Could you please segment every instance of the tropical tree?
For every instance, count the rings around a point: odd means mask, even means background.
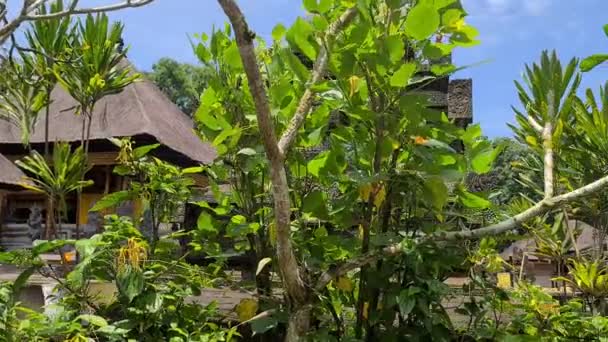
[[[201,172],[203,168],[197,167],[182,169],[149,155],[149,153],[160,146],[160,144],[149,145],[133,148],[131,140],[127,138],[120,140],[111,140],[120,149],[118,160],[120,164],[114,169],[115,173],[121,176],[130,178],[128,189],[110,194],[95,204],[91,211],[100,211],[107,208],[114,207],[127,200],[133,201],[140,200],[143,206],[144,217],[139,224],[140,229],[146,236],[150,242],[151,252],[154,253],[159,239],[159,228],[162,223],[170,222],[177,215],[178,207],[190,199],[192,186],[195,182],[187,175]],[[146,213],[150,215],[149,220],[145,219]]]
[[[608,268],[599,260],[591,261],[583,260],[571,260],[572,266],[569,273],[569,277],[559,277],[555,280],[560,280],[571,285],[572,287],[581,292],[592,310],[599,314],[605,315],[608,309],[606,299],[608,296]]]
[[[47,13],[40,9],[52,0],[30,1],[32,0],[22,0],[20,1],[8,3],[4,1],[0,3],[0,20],[2,23],[0,26],[0,45],[3,45],[20,27],[25,22],[41,21],[51,19],[65,17],[76,14],[91,14],[115,11],[126,8],[143,6],[148,4],[155,0],[136,0],[119,2],[103,6],[89,7],[79,7],[79,0],[70,0],[61,12]]]
[[[45,130],[44,135],[45,139],[44,152],[45,157],[49,158],[49,129],[51,93],[57,83],[57,78],[54,72],[56,62],[70,63],[69,59],[71,50],[70,48],[74,35],[74,29],[69,16],[63,16],[58,18],[32,22],[29,28],[25,33],[26,39],[28,43],[28,50],[32,55],[34,66],[44,84],[44,90],[46,99],[45,120]],[[49,14],[60,13],[64,10],[63,1],[60,0],[51,4],[47,10],[46,4],[40,7],[40,14],[44,15]]]
[[[52,160],[47,160],[40,154],[36,151],[32,151],[30,155],[25,157],[21,160],[16,161],[17,165],[27,172],[29,176],[23,186],[31,190],[45,194],[47,196],[49,204],[47,208],[50,212],[46,227],[45,238],[50,239],[54,237],[56,233],[55,226],[56,221],[60,230],[61,228],[61,221],[66,212],[66,199],[69,194],[80,191],[83,188],[92,184],[92,181],[85,181],[84,176],[90,168],[82,147],[78,147],[73,151],[68,143],[59,142],[54,145]]]
[[[286,340],[300,340],[310,329],[311,317],[321,309],[312,304],[318,300],[332,302],[332,288],[348,292],[352,287],[346,286],[355,274],[358,279],[356,298],[346,303],[355,307],[354,337],[373,340],[383,336],[410,336],[421,331],[419,323],[434,328],[424,339],[448,337],[450,324],[438,300],[442,287],[438,282],[450,262],[442,257],[430,257],[447,242],[499,234],[513,230],[520,224],[560,205],[601,189],[608,181],[606,177],[571,192],[555,191],[554,138],[560,136],[560,120],[571,113],[571,105],[579,78],[572,64],[563,72],[556,56],[544,55],[540,66],[529,70],[529,81],[535,100],[524,91],[519,93],[530,105],[519,124],[530,129],[531,136],[543,141],[538,147],[543,159],[543,199],[524,211],[495,224],[477,229],[465,229],[453,224],[444,208],[487,207],[489,202],[480,195],[468,192],[462,183],[468,169],[481,174],[489,171],[498,153],[475,126],[463,131],[452,126],[439,114],[434,114],[418,102],[412,90],[429,80],[417,73],[424,63],[433,62],[430,70],[436,78],[455,70],[454,66],[437,61],[455,47],[475,44],[476,31],[463,22],[464,13],[457,2],[358,2],[304,1],[310,16],[309,20],[298,19],[290,29],[278,25],[273,32],[274,45],[269,57],[254,48],[254,37],[241,11],[233,0],[218,0],[231,23],[241,62],[231,56],[226,62],[241,64],[256,111],[255,122],[262,138],[272,189],[276,263],[283,282],[289,316]],[[297,147],[326,130],[330,111],[342,111],[349,119],[348,124],[330,133],[329,147],[298,165]],[[354,251],[335,244],[330,229],[346,232],[359,226],[359,247]],[[220,124],[219,114],[229,112],[206,91],[209,98],[201,106]],[[298,169],[311,178],[314,187],[303,193],[296,189]],[[444,147],[459,138],[465,145],[464,156]],[[294,49],[314,64],[311,72],[292,54]],[[338,328],[343,321],[334,306],[328,308]],[[415,260],[431,261],[435,266],[425,268]],[[416,283],[420,277],[436,281]],[[449,43],[430,38],[447,37]],[[290,47],[281,49],[285,40]]]
[[[20,60],[11,60],[3,64],[0,76],[0,119],[8,121],[19,129],[21,133],[21,140],[24,145],[28,145],[30,137],[37,121],[40,110],[47,104],[44,92],[43,84],[35,68],[33,59],[28,54],[22,54]]]
[[[200,95],[207,86],[209,77],[216,68],[203,67],[185,63],[180,63],[170,58],[160,58],[152,67],[152,71],[146,74],[159,88],[163,93],[185,113],[192,117],[200,105]]]
[[[96,104],[105,96],[119,92],[127,86],[138,79],[140,75],[132,71],[129,64],[124,59],[128,49],[122,47],[122,35],[123,25],[119,23],[110,24],[108,17],[104,14],[88,15],[85,20],[78,23],[78,38],[73,45],[74,53],[79,57],[70,63],[63,63],[56,66],[55,75],[62,86],[79,104],[75,114],[82,115],[83,120],[82,131],[82,143],[85,153],[88,153],[91,123]]]

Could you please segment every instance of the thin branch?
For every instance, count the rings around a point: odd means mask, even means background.
[[[324,78],[327,69],[329,58],[329,53],[325,44],[320,44],[320,50],[313,67],[311,78],[302,97],[301,97],[295,113],[283,134],[278,144],[279,150],[282,156],[286,155],[297,134],[299,129],[305,120],[312,106],[314,98],[314,92],[311,88],[318,83]],[[330,44],[335,38],[355,17],[358,12],[355,6],[347,10],[334,22],[330,26],[324,38],[324,43]]]
[[[478,229],[452,232],[442,232],[423,237],[425,239],[439,241],[448,241],[472,239],[498,235],[514,229],[518,227],[523,223],[533,218],[543,214],[549,210],[559,205],[577,200],[585,196],[598,192],[608,185],[608,175],[598,180],[568,193],[550,198],[546,198],[536,204],[528,209],[504,221]],[[398,255],[402,253],[402,249],[399,243],[384,247],[380,252],[367,253],[329,270],[322,274],[314,288],[318,291],[324,288],[331,280],[343,275],[350,271],[383,258]]]
[[[155,0],[127,0],[123,2],[110,5],[96,7],[86,8],[75,8],[77,1],[71,4],[71,7],[66,10],[58,12],[53,13],[28,15],[25,20],[30,20],[53,19],[67,16],[71,15],[86,14],[92,14],[105,12],[109,12],[119,10],[127,8],[134,8],[144,6],[154,1]]]
[[[127,8],[141,7],[155,1],[153,0],[126,0],[122,2],[110,5],[86,8],[77,8],[78,0],[74,0],[66,10],[54,13],[40,14],[35,13],[40,6],[45,4],[49,0],[38,0],[34,1],[28,0],[24,0],[20,13],[14,18],[1,27],[0,28],[0,45],[4,43],[13,32],[25,21],[30,21],[61,18],[72,15],[85,14],[91,14],[105,12],[109,12]],[[0,16],[1,17],[5,16],[4,10]]]

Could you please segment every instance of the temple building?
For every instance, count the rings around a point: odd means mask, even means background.
[[[216,156],[214,148],[199,138],[195,132],[192,120],[178,109],[150,80],[143,79],[126,87],[122,92],[104,97],[96,106],[92,118],[88,159],[92,166],[85,178],[95,181],[93,185],[85,188],[78,204],[76,194],[67,199],[67,221],[59,235],[65,238],[73,238],[77,224],[82,232],[95,231],[96,227],[89,227],[91,216],[88,212],[95,202],[108,193],[124,189],[128,180],[112,172],[119,150],[107,138],[130,137],[136,146],[159,143],[160,147],[152,153],[155,157],[182,167],[210,164]],[[6,249],[28,247],[31,243],[30,229],[37,216],[45,217],[45,195],[19,187],[25,174],[11,162],[28,155],[28,147],[22,146],[20,129],[6,121],[0,120],[0,176],[0,246]],[[74,147],[80,145],[81,137],[82,117],[75,115],[77,104],[67,92],[58,86],[52,92],[48,127],[50,142],[61,141],[71,143]],[[42,110],[30,139],[30,148],[42,154],[44,150],[46,117]],[[128,203],[115,211],[123,215],[134,215],[139,208],[139,203]],[[196,186],[206,187],[204,175],[195,175]]]

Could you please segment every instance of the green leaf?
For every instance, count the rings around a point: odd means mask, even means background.
[[[608,60],[608,54],[597,54],[586,58],[582,61],[580,65],[581,71],[586,72],[590,71],[598,65]]]
[[[13,296],[17,297],[18,296],[19,296],[21,290],[26,286],[29,279],[38,269],[38,267],[36,266],[31,266],[26,269],[20,273],[16,280],[14,282],[12,286],[13,290]]]
[[[313,43],[314,41],[312,36],[314,32],[314,29],[310,23],[302,18],[298,17],[292,27],[288,30],[286,34],[286,38],[290,45],[296,48],[303,53],[307,57],[311,60],[316,60],[317,48],[316,43]]]
[[[195,174],[202,173],[204,170],[204,168],[200,166],[196,166],[198,167],[191,167],[183,169],[182,172],[184,174]]]
[[[308,82],[310,75],[310,71],[301,61],[297,56],[295,56],[291,49],[283,49],[281,54],[285,60],[287,64],[301,82]]]
[[[310,214],[317,218],[326,218],[328,215],[324,193],[318,190],[315,190],[305,196],[303,200],[302,209],[304,213]]]
[[[138,305],[142,305],[145,308],[146,312],[153,314],[158,312],[163,306],[163,295],[155,291],[148,291],[138,298],[137,303]]]
[[[318,8],[317,1],[315,0],[303,0],[303,5],[306,11],[313,13],[316,12],[317,8]]]
[[[117,287],[121,294],[125,296],[128,300],[130,302],[137,296],[141,293],[144,287],[144,276],[142,270],[135,269],[129,266],[125,266],[124,270],[118,272],[116,279],[117,281]]]
[[[408,291],[402,291],[398,297],[397,300],[400,312],[403,317],[406,317],[413,309],[415,307],[416,301],[415,297],[410,296]]]
[[[108,326],[108,323],[103,317],[95,315],[89,314],[83,314],[76,317],[75,321],[79,321],[81,320],[86,321],[91,324],[98,327],[104,327]]]
[[[236,43],[237,42],[233,42],[226,50],[224,53],[224,61],[231,67],[238,70],[242,69],[243,67],[242,61],[238,47]]]
[[[213,223],[213,221],[211,215],[205,212],[202,212],[199,216],[197,220],[197,229],[202,232],[213,234],[217,234],[217,230]]]
[[[478,174],[483,174],[491,171],[493,165],[495,160],[500,154],[504,148],[504,145],[500,145],[495,148],[492,147],[490,142],[486,141],[482,141],[479,144],[466,152],[469,156],[472,170]]]
[[[427,4],[421,3],[411,9],[407,16],[405,24],[405,33],[410,37],[417,40],[423,40],[428,38],[439,29],[440,21],[440,16],[437,10],[432,6]]]
[[[53,240],[49,241],[42,241],[34,246],[33,247],[31,251],[34,256],[38,256],[42,254],[54,251],[66,245],[75,242],[72,240]]]
[[[274,41],[278,41],[282,40],[285,35],[286,31],[286,29],[284,25],[282,24],[278,24],[273,28],[272,33],[272,37]]]
[[[130,330],[122,328],[119,328],[112,325],[108,325],[100,328],[95,332],[104,335],[123,336],[129,332]]]
[[[159,144],[150,144],[152,145],[147,145],[139,147],[133,149],[133,155],[135,159],[139,159],[143,157],[149,153],[151,151],[159,147],[161,145]]]
[[[391,76],[390,81],[390,85],[394,87],[405,87],[408,83],[416,70],[416,64],[412,63],[405,63]]]
[[[389,53],[390,59],[393,63],[403,59],[405,52],[405,47],[404,38],[398,35],[392,35],[387,38],[385,43]]]
[[[461,137],[464,143],[470,146],[471,145],[479,138],[480,138],[482,134],[482,130],[480,124],[476,124],[468,126],[465,132]]]
[[[100,243],[100,235],[97,235],[90,239],[83,239],[76,241],[75,246],[76,249],[80,255],[81,258],[86,258],[90,256],[95,250]]]
[[[266,316],[259,318],[255,319],[255,318],[250,321],[251,328],[253,332],[253,335],[260,334],[262,334],[276,327],[279,323],[277,319],[273,316]]]
[[[260,273],[264,268],[267,265],[272,261],[272,259],[268,257],[261,259],[258,264],[256,272],[256,276],[260,274]]]
[[[603,30],[606,36],[608,37],[608,24],[607,24],[603,26]]]
[[[441,210],[447,202],[448,198],[448,191],[447,187],[444,182],[440,177],[430,177],[424,182],[424,187],[427,191],[425,192],[424,197],[428,199],[436,210]]]
[[[437,10],[450,6],[458,1],[459,0],[434,0],[434,5]]]
[[[333,0],[320,0],[318,5],[317,10],[319,13],[323,14],[327,12],[331,9],[333,4]]]
[[[461,204],[468,208],[485,209],[491,207],[491,202],[484,198],[472,193],[468,191],[463,187],[459,187],[458,192],[458,198]]]
[[[121,191],[115,192],[107,195],[95,203],[95,205],[88,211],[100,211],[109,208],[115,207],[126,201],[131,199],[132,197],[131,193],[125,189]]]
[[[320,172],[322,168],[324,168],[328,160],[329,155],[329,151],[324,151],[319,154],[313,159],[308,162],[307,166],[308,172],[309,172],[316,177],[318,177]]]
[[[244,148],[238,151],[237,154],[245,155],[250,156],[256,155],[258,153],[252,148],[246,147],[248,148]]]

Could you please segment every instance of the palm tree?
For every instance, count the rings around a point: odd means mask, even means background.
[[[583,296],[587,301],[592,311],[598,314],[606,315],[606,299],[608,296],[608,268],[601,260],[589,261],[583,259],[579,261],[573,260],[571,268],[569,273],[570,277],[560,277],[555,280],[561,280],[569,284],[582,293]]]
[[[55,73],[59,83],[78,103],[76,114],[82,116],[81,146],[83,146],[85,156],[88,155],[91,125],[96,104],[106,95],[118,93],[130,84],[138,79],[140,75],[132,72],[128,64],[123,61],[128,49],[123,49],[121,39],[123,27],[120,23],[109,24],[109,18],[104,14],[88,15],[85,20],[78,23],[77,36],[74,46],[74,52],[80,57],[71,63],[56,64]],[[79,222],[76,224],[76,237],[79,238]],[[81,195],[79,191],[77,204],[79,208],[81,201]]]
[[[6,120],[20,129],[21,133],[21,140],[24,145],[29,145],[29,139],[37,120],[39,112],[46,104],[45,97],[42,87],[42,83],[34,67],[32,57],[26,54],[23,54],[20,61],[14,60],[10,60],[3,65],[0,74],[0,119]]]
[[[51,93],[57,82],[57,78],[53,71],[56,62],[66,62],[70,51],[69,47],[74,39],[74,28],[71,24],[71,18],[69,16],[59,18],[33,22],[25,33],[29,48],[33,53],[34,66],[44,83],[44,90],[46,98],[45,127],[45,137],[44,154],[45,158],[49,158],[49,114],[51,99]],[[58,0],[50,5],[49,9],[44,5],[40,7],[41,14],[62,12],[64,9],[62,0]]]
[[[56,219],[58,226],[61,230],[61,220],[66,211],[66,197],[70,194],[92,184],[93,182],[83,180],[85,174],[90,168],[86,160],[86,156],[81,146],[73,151],[68,143],[59,142],[54,145],[52,160],[48,161],[36,151],[32,151],[31,154],[16,162],[16,164],[29,174],[27,181],[22,185],[31,190],[42,193],[46,195],[49,203],[48,209],[50,214],[45,229],[45,239],[52,239],[56,233],[55,226]]]

